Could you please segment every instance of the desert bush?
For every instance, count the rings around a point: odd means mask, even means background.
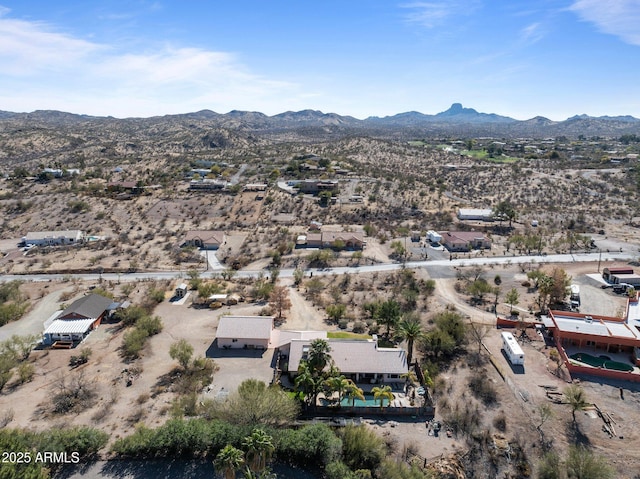
[[[496,416],[493,421],[493,424],[496,429],[501,432],[505,432],[507,423],[506,422],[506,418],[505,414],[501,412],[501,413]]]
[[[35,374],[35,368],[33,364],[25,362],[18,365],[18,375],[19,381],[23,384],[32,380]]]
[[[229,396],[228,400],[224,402],[212,401],[205,401],[202,410],[202,417],[224,419],[234,424],[245,425],[277,425],[288,424],[296,418],[299,411],[299,405],[297,401],[277,386],[267,386],[264,382],[253,379],[249,379],[242,382],[237,391]]]
[[[354,324],[352,329],[354,333],[360,334],[365,332],[366,328],[366,323],[365,323],[361,321],[356,321]]]
[[[163,302],[165,298],[165,294],[164,290],[159,289],[155,288],[151,288],[149,292],[149,297],[153,302],[158,303],[158,304]]]
[[[463,403],[457,402],[446,411],[446,414],[443,413],[443,417],[446,423],[455,435],[462,434],[469,437],[477,430],[481,423],[481,414],[477,404],[475,405],[468,401],[464,401]]]
[[[200,391],[206,386],[210,384],[213,380],[213,374],[218,368],[214,361],[208,358],[196,357],[191,364],[187,364],[187,368],[183,370],[178,379],[174,380],[174,388],[176,392],[183,394],[190,394]]]
[[[108,434],[93,428],[85,427],[63,428],[57,427],[45,431],[35,432],[18,429],[0,429],[0,451],[20,451],[77,452],[82,460],[89,458],[105,446],[108,438]],[[25,478],[42,479],[50,477],[61,465],[57,463],[35,461],[33,453],[29,463],[7,463],[3,464],[0,476],[4,478]]]
[[[206,454],[213,456],[228,444],[239,446],[248,429],[235,426],[223,421],[209,421],[202,419],[171,419],[157,429],[150,429],[144,426],[138,426],[132,435],[117,440],[112,447],[112,451],[121,456],[138,457],[158,457],[175,456],[194,457]]]
[[[21,318],[26,311],[28,307],[27,303],[19,302],[21,303],[10,303],[0,304],[0,327],[10,322],[15,321]]]
[[[184,370],[187,370],[193,354],[193,347],[185,339],[181,339],[170,346],[169,354],[171,358],[177,360]]]
[[[328,464],[325,470],[324,477],[327,479],[355,479],[355,475],[345,463],[341,461],[335,461]]]
[[[349,322],[349,320],[345,318],[341,319],[340,319],[338,323],[338,327],[341,329],[347,329]]]
[[[82,372],[71,377],[62,376],[53,384],[52,411],[57,414],[65,414],[73,412],[78,413],[92,406],[95,401],[96,395],[96,391],[95,384],[85,378]]]
[[[125,359],[130,360],[138,358],[145,344],[148,334],[145,330],[135,328],[124,334],[123,343],[121,347],[121,351],[122,355]]]
[[[343,454],[344,462],[353,470],[362,469],[375,470],[382,462],[387,452],[383,440],[374,431],[363,425],[358,426],[348,425],[341,431],[340,435],[343,445]]]
[[[487,374],[486,370],[481,370],[476,374],[472,375],[469,380],[468,384],[474,396],[478,399],[482,401],[484,405],[489,406],[495,404],[497,401],[497,392],[495,387],[491,381],[487,380]]]
[[[147,336],[152,336],[157,334],[162,331],[163,325],[160,317],[156,316],[153,317],[145,315],[136,321],[135,328],[145,332]]]
[[[278,440],[276,454],[276,458],[288,462],[304,465],[309,468],[322,469],[340,458],[342,447],[342,442],[327,425],[321,424],[315,424],[296,429],[283,429],[278,436]]]
[[[146,315],[144,308],[137,306],[131,306],[124,309],[118,309],[114,315],[114,318],[119,321],[120,321],[123,326],[129,326],[133,325],[141,318]]]
[[[14,413],[13,409],[8,409],[10,410],[5,410],[1,416],[0,417],[0,429],[4,428],[12,421],[14,417]]]
[[[413,464],[410,465],[403,462],[396,461],[391,459],[385,459],[377,470],[375,476],[387,479],[430,479],[434,477],[432,474],[430,474],[417,465]],[[355,477],[359,479],[360,475]]]

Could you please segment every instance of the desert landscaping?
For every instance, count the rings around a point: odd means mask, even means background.
[[[637,142],[626,142],[615,136],[586,139],[561,135],[551,141],[528,138],[424,138],[408,132],[324,135],[314,130],[230,128],[203,118],[161,118],[136,129],[127,121],[93,119],[60,124],[49,118],[36,119],[27,134],[15,135],[18,120],[0,119],[0,344],[0,427],[45,434],[56,429],[91,428],[94,440],[82,460],[101,465],[124,459],[193,458],[211,463],[225,444],[176,451],[174,446],[154,449],[150,438],[170,427],[212,427],[229,418],[229,444],[239,445],[252,426],[263,426],[275,436],[301,433],[320,423],[348,445],[352,430],[372,432],[381,455],[371,462],[351,462],[344,450],[305,468],[316,477],[332,478],[366,469],[373,478],[395,468],[412,477],[554,477],[544,471],[586,455],[615,478],[639,478],[640,380],[577,372],[560,336],[563,315],[604,324],[616,319],[636,337],[630,313],[637,301],[635,284],[618,292],[602,278],[605,269],[630,269],[629,282],[640,267]],[[375,342],[370,362],[381,370],[349,370],[350,358],[335,357],[306,373],[318,384],[311,389],[300,379],[305,369],[287,370],[297,342],[318,340],[342,352],[335,340]],[[49,329],[65,317],[79,300],[93,294],[112,301],[79,332]],[[234,337],[223,348],[218,326],[228,315],[241,322],[270,316],[270,336]],[[265,387],[283,405],[281,411],[258,411],[251,422],[237,411],[247,387]],[[590,352],[623,361],[640,378],[637,356],[589,342]],[[524,367],[515,366],[502,351],[504,330],[512,331],[524,353]],[[283,439],[274,446],[275,466],[306,467],[289,446]],[[402,359],[403,373],[380,366],[376,355],[389,350]],[[52,477],[79,477],[76,469],[52,464]],[[375,396],[369,408],[355,409],[357,391]],[[94,466],[96,477],[111,477],[107,466]],[[510,318],[513,327],[499,329],[497,318]],[[571,303],[571,285],[580,289],[579,303]],[[410,400],[404,411],[390,403],[400,398]],[[488,217],[465,217],[466,211],[488,211]],[[353,404],[339,402],[350,387]],[[331,378],[346,381],[332,390]]]

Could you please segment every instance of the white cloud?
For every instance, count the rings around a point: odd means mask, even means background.
[[[535,22],[522,29],[520,33],[522,41],[528,44],[534,43],[540,40],[544,37],[544,32],[541,23]]]
[[[259,109],[276,113],[287,107],[303,105],[305,101],[298,86],[292,82],[272,80],[254,73],[230,53],[194,48],[183,48],[166,45],[144,52],[118,52],[114,47],[81,39],[56,31],[47,24],[6,18],[8,10],[0,10],[0,66],[0,109],[23,111],[38,109],[55,109],[97,115],[132,116],[145,116],[192,111],[207,108],[222,112],[234,109]],[[283,105],[282,98],[286,98],[287,105]]]
[[[8,10],[0,10],[0,62],[2,66],[2,74],[27,75],[47,70],[58,70],[84,59],[103,48],[96,44],[61,33],[54,31],[42,23],[5,18]]]
[[[640,30],[637,28],[640,23],[640,0],[577,0],[568,9],[574,12],[583,20],[594,24],[601,32],[617,36],[627,43],[640,46]]]
[[[479,2],[475,0],[452,0],[448,1],[416,2],[400,5],[401,8],[412,10],[404,17],[411,23],[415,23],[428,28],[433,28],[441,24],[449,18],[461,15],[468,15],[472,12],[477,9]]]

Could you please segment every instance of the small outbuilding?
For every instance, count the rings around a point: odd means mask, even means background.
[[[180,283],[177,287],[175,291],[175,297],[178,298],[182,298],[186,296],[188,291],[188,285],[184,283]]]
[[[635,274],[633,268],[629,267],[605,267],[602,274],[604,280],[610,283],[615,284],[625,283],[634,286],[640,285],[640,276]]]

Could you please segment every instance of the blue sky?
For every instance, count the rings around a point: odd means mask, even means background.
[[[172,114],[208,109],[222,113],[235,109],[258,111],[271,115],[290,110],[314,109],[362,118],[415,110],[432,114],[446,110],[453,102],[522,120],[541,115],[558,121],[582,112],[593,116],[630,114],[640,118],[640,0],[406,0],[326,0],[319,2],[272,0],[189,0],[185,1],[121,0],[90,1],[84,0],[0,0],[0,110],[15,111],[53,109],[79,113],[120,117]]]

